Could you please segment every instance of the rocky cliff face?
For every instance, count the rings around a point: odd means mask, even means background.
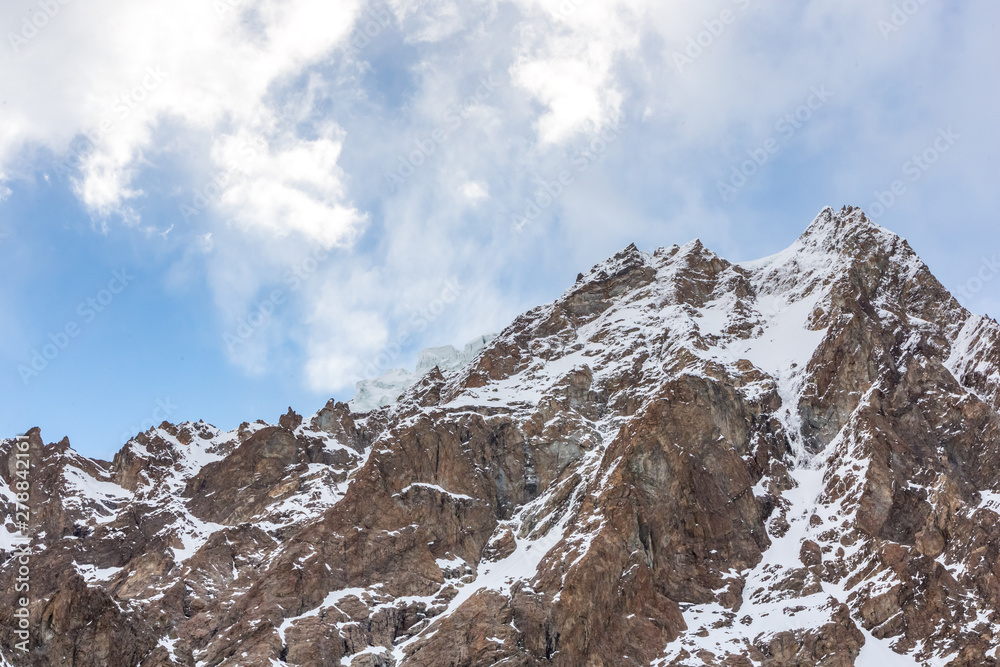
[[[44,446],[37,430],[31,432],[35,552],[32,562],[29,653],[15,652],[11,603],[0,609],[0,650],[12,664],[102,666],[346,665],[350,667],[712,665],[998,665],[1000,659],[1000,325],[962,309],[902,239],[870,223],[859,209],[824,210],[789,250],[756,262],[733,265],[696,242],[644,253],[631,246],[585,274],[559,300],[523,314],[459,370],[431,369],[393,404],[360,415],[335,402],[307,420],[290,411],[274,426],[257,421],[226,434],[204,423],[166,424],[135,437],[108,463],[79,457],[66,442]],[[16,568],[6,536],[0,590],[11,591]],[[5,483],[15,482],[13,463],[0,470]],[[13,442],[3,442],[0,455],[13,462]]]

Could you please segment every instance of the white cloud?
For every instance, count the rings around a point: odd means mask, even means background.
[[[612,73],[618,58],[634,56],[638,48],[642,13],[646,10],[640,1],[600,3],[581,0],[518,0],[532,21],[524,27],[519,57],[512,69],[512,78],[547,109],[537,121],[538,132],[541,143],[558,143],[578,132],[595,132],[613,124],[620,115],[623,95]]]
[[[307,140],[295,139],[286,147],[274,147],[260,138],[244,134],[222,137],[213,147],[213,158],[223,173],[232,174],[234,182],[221,194],[220,207],[226,218],[241,226],[271,231],[278,236],[295,232],[326,247],[346,240],[366,218],[357,210],[342,203],[347,197],[342,182],[342,170],[338,167],[342,138],[338,136]],[[259,147],[261,155],[257,155],[255,147]]]
[[[467,200],[473,203],[477,203],[484,200],[489,199],[489,192],[488,185],[479,181],[469,181],[462,186],[462,191]]]
[[[458,5],[454,0],[391,0],[391,5],[398,22],[401,24],[407,42],[438,42],[454,34],[465,27],[462,14]]]
[[[208,232],[197,236],[197,247],[206,254],[211,253],[214,248],[214,242],[212,238],[212,233]]]
[[[276,88],[329,56],[347,37],[361,5],[355,0],[248,0],[228,2],[181,0],[174,2],[93,0],[67,4],[14,53],[5,49],[0,85],[6,90],[20,90],[0,110],[0,165],[11,165],[25,148],[39,145],[72,160],[75,193],[100,218],[118,211],[128,220],[137,221],[136,202],[143,193],[134,184],[142,169],[163,151],[180,144],[189,152],[202,146],[204,164],[216,146],[199,140],[206,134],[262,134],[269,145],[280,144],[281,148],[263,152],[251,175],[259,187],[248,206],[263,206],[279,216],[268,224],[275,231],[300,233],[328,244],[346,235],[360,216],[351,212],[335,163],[339,148],[338,140],[272,134]],[[7,4],[0,11],[0,24],[19,26],[23,6]],[[324,177],[276,178],[285,168],[324,169]],[[85,133],[92,141],[82,152],[68,153],[71,138]],[[227,211],[243,222],[253,219],[257,211],[237,211],[232,196],[227,201]],[[45,85],[37,85],[37,72],[45,72]],[[322,216],[333,222],[318,223]]]

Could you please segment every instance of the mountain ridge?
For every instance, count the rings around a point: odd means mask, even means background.
[[[1000,326],[961,307],[902,238],[870,222],[860,208],[824,209],[788,249],[761,260],[731,264],[696,241],[644,253],[632,244],[579,277],[557,300],[524,312],[460,368],[431,368],[392,403],[360,414],[333,400],[307,420],[290,410],[274,425],[254,421],[227,433],[201,422],[161,425],[131,439],[108,464],[78,456],[65,441],[45,447],[36,428],[29,432],[37,476],[32,485],[40,595],[32,607],[33,648],[25,664],[140,665],[745,665],[867,664],[996,665],[999,641],[993,630],[1000,618]],[[13,637],[0,631],[0,650],[10,657]],[[9,558],[0,568],[5,584],[13,574]]]

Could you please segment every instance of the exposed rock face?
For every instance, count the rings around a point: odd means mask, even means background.
[[[524,314],[456,371],[433,367],[394,404],[360,415],[333,401],[309,420],[290,411],[274,426],[257,421],[226,434],[204,423],[164,424],[131,440],[110,464],[80,457],[65,442],[44,446],[37,430],[31,432],[33,530],[30,653],[15,653],[10,603],[0,608],[0,651],[16,665],[208,665],[609,667],[623,665],[999,665],[1000,635],[1000,325],[964,311],[901,239],[869,222],[859,209],[824,210],[790,249],[761,261],[732,265],[696,242],[647,254],[631,246],[586,274],[557,301]],[[6,536],[0,586],[10,592],[17,567]],[[13,463],[0,470],[6,484],[15,482]],[[10,462],[15,444],[4,441],[0,453]]]

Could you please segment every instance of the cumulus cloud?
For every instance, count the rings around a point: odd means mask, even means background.
[[[56,154],[72,171],[73,189],[84,204],[100,219],[119,212],[132,223],[138,219],[136,200],[144,194],[135,184],[140,171],[177,145],[202,150],[213,159],[228,147],[200,141],[201,137],[217,133],[226,137],[253,134],[268,145],[252,168],[258,187],[248,207],[264,206],[278,216],[268,224],[276,231],[297,232],[328,244],[346,236],[361,216],[351,212],[336,170],[337,139],[274,135],[273,117],[280,86],[330,55],[347,38],[361,4],[352,0],[239,0],[118,3],[111,0],[61,4],[49,19],[36,6],[23,15],[24,6],[7,4],[0,11],[0,23],[14,27],[0,78],[4,89],[20,91],[0,109],[0,164],[12,164],[27,147],[41,146]],[[288,168],[323,170],[325,175],[274,177]],[[256,209],[235,214],[243,221],[254,218]],[[45,85],[37,85],[37,72],[45,72]],[[233,197],[225,202],[232,213]],[[326,215],[325,225],[316,221]]]
[[[290,233],[297,233],[326,247],[345,240],[364,220],[364,216],[354,208],[343,203],[347,198],[338,161],[342,143],[341,134],[309,140],[296,139],[283,146],[243,133],[220,138],[213,147],[212,156],[222,173],[231,179],[232,183],[221,187],[220,209],[223,215],[237,225],[271,231],[278,236]]]
[[[623,94],[612,73],[617,59],[635,55],[638,47],[641,21],[645,6],[632,2],[595,3],[582,0],[522,0],[521,6],[535,20],[524,28],[519,56],[512,69],[513,79],[546,109],[537,121],[539,138],[544,143],[557,143],[580,131],[597,131],[613,123],[620,116]]]

